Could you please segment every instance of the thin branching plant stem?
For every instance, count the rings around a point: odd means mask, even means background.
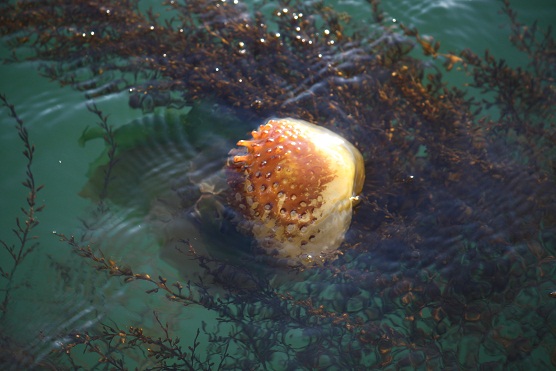
[[[101,332],[96,334],[90,334],[86,332],[75,333],[69,336],[67,342],[61,343],[59,351],[65,353],[74,367],[78,368],[73,357],[74,349],[81,348],[88,352],[95,353],[99,356],[98,364],[105,364],[116,370],[126,370],[125,357],[124,349],[146,349],[146,353],[150,361],[148,370],[160,370],[175,369],[184,370],[219,370],[223,368],[223,362],[228,356],[229,341],[220,357],[218,365],[212,358],[213,354],[205,354],[205,359],[199,356],[199,337],[201,332],[198,328],[190,346],[182,345],[180,337],[172,337],[168,324],[161,321],[157,312],[153,311],[155,321],[163,332],[163,336],[152,336],[139,327],[118,328],[118,326],[103,324]]]
[[[43,188],[43,185],[37,186],[35,180],[32,170],[32,166],[34,157],[35,147],[30,141],[28,132],[23,122],[18,116],[13,105],[9,103],[5,95],[0,95],[0,100],[3,106],[8,108],[10,116],[16,121],[16,128],[20,138],[24,145],[23,154],[27,160],[26,167],[26,177],[22,184],[28,191],[26,199],[26,206],[21,208],[24,218],[16,217],[16,227],[12,229],[16,237],[17,241],[11,244],[4,240],[0,240],[3,249],[8,252],[10,259],[3,262],[0,266],[0,275],[4,279],[5,285],[2,289],[3,298],[0,307],[0,320],[5,318],[11,297],[12,291],[18,287],[14,278],[17,271],[27,256],[39,246],[38,236],[32,235],[32,230],[40,224],[35,214],[42,211],[45,205],[37,205],[36,201],[38,192]]]
[[[112,172],[115,165],[117,164],[118,160],[116,156],[116,152],[118,147],[114,136],[112,127],[108,123],[108,116],[103,114],[101,110],[93,102],[87,105],[88,110],[96,115],[99,119],[98,125],[104,132],[104,139],[108,146],[108,165],[105,173],[103,187],[99,195],[100,201],[99,208],[102,210],[105,206],[104,201],[107,197],[109,184],[112,179]]]

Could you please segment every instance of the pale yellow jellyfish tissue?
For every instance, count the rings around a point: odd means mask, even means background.
[[[239,141],[237,145],[244,148],[232,150],[228,165],[228,182],[232,188],[231,204],[244,217],[239,228],[251,233],[262,251],[268,255],[288,260],[292,264],[318,264],[335,256],[335,252],[343,241],[351,222],[353,205],[362,189],[365,175],[362,155],[353,145],[340,136],[325,128],[300,120],[288,118],[269,120],[257,130],[252,132],[252,139]]]

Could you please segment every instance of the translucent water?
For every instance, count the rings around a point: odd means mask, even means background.
[[[38,75],[39,62],[18,62],[0,65],[0,88],[23,121],[36,148],[32,169],[36,183],[46,185],[38,194],[37,203],[46,205],[33,232],[40,244],[17,269],[10,299],[0,320],[1,362],[8,369],[82,366],[87,369],[106,366],[106,360],[123,360],[122,368],[144,368],[160,366],[147,349],[163,349],[129,329],[140,327],[151,338],[179,337],[186,360],[168,354],[165,367],[190,365],[206,369],[363,369],[384,367],[388,369],[546,369],[556,367],[554,313],[554,215],[554,155],[547,144],[523,150],[521,133],[502,133],[483,139],[473,133],[469,153],[487,148],[482,159],[491,168],[482,172],[463,161],[460,167],[430,160],[436,149],[409,143],[407,153],[377,142],[369,123],[355,128],[347,121],[329,125],[358,145],[367,161],[368,181],[363,191],[364,201],[356,213],[341,256],[323,267],[299,271],[284,269],[253,255],[251,240],[236,231],[226,208],[224,164],[230,149],[262,121],[228,104],[208,99],[182,106],[172,105],[167,95],[142,97],[134,109],[128,90],[100,96],[93,100],[111,125],[118,148],[118,162],[111,168],[100,118],[89,110],[94,88],[80,92]],[[482,56],[485,48],[514,66],[524,66],[530,61],[507,41],[511,25],[496,1],[384,1],[385,24],[415,27],[426,40],[440,41],[442,54],[470,49]],[[22,220],[27,192],[22,186],[26,163],[15,122],[4,106],[0,119],[2,188],[1,239],[9,245],[18,243],[10,229],[16,228],[16,215]],[[511,3],[525,25],[537,19],[542,27],[556,20],[556,8],[549,0]],[[367,1],[334,1],[326,4],[352,17],[348,32],[363,31],[372,18]],[[449,83],[481,98],[479,90],[466,87],[470,79],[458,63],[444,78]],[[306,91],[287,85],[292,103],[304,104],[304,93],[318,93],[318,83]],[[357,51],[346,49],[328,55],[331,61],[358,57]],[[90,245],[96,260],[78,255],[66,239],[74,235],[82,256]],[[442,60],[423,55],[417,46],[411,54],[439,67]],[[99,351],[83,352],[82,339],[88,334]],[[165,12],[160,3],[144,1],[140,8]],[[2,269],[11,269],[9,253],[0,249]],[[263,5],[262,13],[269,14],[283,5],[272,2]],[[377,174],[389,164],[402,173]],[[175,282],[183,284],[184,299],[172,297],[179,289]],[[554,115],[544,124],[554,136]],[[369,145],[384,148],[382,159]],[[491,110],[495,118],[504,109],[495,105]],[[4,45],[1,56],[8,59],[10,52]],[[188,281],[193,295],[186,299]],[[104,331],[118,336],[101,338]],[[109,171],[109,188],[103,188]],[[437,184],[426,179],[446,179]],[[252,2],[250,10],[263,4]]]

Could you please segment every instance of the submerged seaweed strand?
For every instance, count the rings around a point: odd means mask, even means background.
[[[108,124],[107,117],[99,110],[95,103],[87,106],[89,111],[95,114],[98,118],[100,120],[98,124],[104,133],[104,139],[108,147],[107,155],[109,159],[108,165],[107,167],[101,192],[99,194],[100,203],[99,210],[102,211],[106,208],[102,203],[107,196],[109,183],[112,178],[112,172],[118,161],[116,156],[117,148],[117,143],[115,140],[112,127]]]
[[[148,357],[142,367],[159,367],[163,369],[204,370],[221,370],[225,360],[228,356],[226,346],[221,354],[199,354],[198,348],[200,344],[198,340],[201,330],[197,330],[196,334],[192,341],[192,345],[187,346],[188,351],[184,350],[179,337],[170,337],[170,332],[167,322],[163,325],[157,312],[152,312],[156,322],[164,334],[164,337],[149,336],[143,329],[131,326],[127,329],[120,329],[107,325],[102,325],[102,335],[91,335],[87,332],[71,334],[67,341],[59,344],[61,352],[65,353],[73,367],[78,367],[72,356],[72,351],[77,347],[83,346],[86,351],[95,353],[100,357],[97,362],[99,366],[103,364],[110,365],[113,370],[128,370],[128,360],[121,350],[137,348],[146,353]]]
[[[28,255],[34,251],[39,245],[37,236],[32,235],[34,229],[40,224],[36,214],[40,212],[44,209],[45,205],[37,205],[37,195],[44,185],[37,186],[35,182],[35,178],[33,174],[33,163],[35,151],[35,146],[30,141],[28,131],[23,122],[17,114],[14,106],[8,102],[6,96],[0,94],[0,101],[2,101],[3,106],[7,108],[11,117],[16,121],[16,128],[18,132],[20,140],[23,142],[24,148],[23,154],[27,160],[25,168],[26,177],[22,184],[27,189],[26,206],[20,209],[25,217],[22,221],[19,216],[15,218],[16,226],[13,230],[18,242],[10,244],[7,240],[1,239],[0,243],[5,251],[8,253],[11,266],[4,260],[0,266],[0,276],[5,280],[5,284],[2,290],[3,294],[3,298],[0,306],[0,321],[4,321],[8,313],[8,306],[12,298],[12,292],[19,287],[28,284],[27,282],[18,283],[15,279],[16,273]]]

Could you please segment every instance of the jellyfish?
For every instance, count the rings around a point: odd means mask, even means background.
[[[357,148],[341,136],[325,128],[297,119],[286,118],[269,120],[252,133],[252,139],[240,140],[237,144],[238,148],[232,150],[227,165],[227,179],[231,189],[229,203],[239,214],[238,228],[254,237],[257,247],[265,256],[270,256],[289,265],[318,265],[337,256],[337,252],[351,223],[353,207],[358,203],[365,176],[363,157]]]

